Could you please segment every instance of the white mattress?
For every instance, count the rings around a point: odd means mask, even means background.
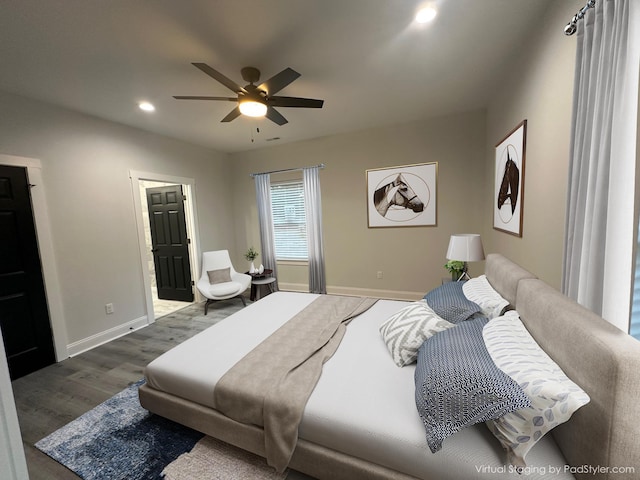
[[[563,470],[565,462],[551,437],[544,437],[529,454],[527,475],[518,475],[504,464],[505,456],[499,444],[484,425],[476,425],[446,439],[442,450],[433,455],[427,446],[424,428],[416,409],[414,398],[414,365],[400,368],[395,365],[378,331],[379,325],[407,302],[380,300],[371,309],[352,321],[336,354],[326,363],[321,377],[307,404],[299,430],[299,437],[326,447],[421,478],[428,472],[434,478],[494,479],[499,478],[563,479],[574,477]],[[214,408],[213,391],[216,383],[227,370],[281,325],[315,299],[317,295],[277,291],[202,332],[154,360],[144,372],[150,387]]]

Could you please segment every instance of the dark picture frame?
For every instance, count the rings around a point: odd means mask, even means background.
[[[525,176],[526,140],[527,121],[526,118],[504,137],[495,147],[495,182],[493,200],[493,228],[518,237],[522,237],[523,231],[524,198]]]

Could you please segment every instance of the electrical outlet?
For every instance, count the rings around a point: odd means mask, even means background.
[[[105,310],[107,314],[113,314],[114,312],[114,308],[113,303],[109,303],[105,305]]]
[[[383,273],[382,271],[378,271],[377,274],[377,279],[382,279],[383,277]]]

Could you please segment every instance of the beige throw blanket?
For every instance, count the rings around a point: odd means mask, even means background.
[[[268,463],[281,473],[287,467],[297,442],[299,424],[307,401],[320,377],[323,364],[335,353],[351,319],[370,308],[377,300],[368,298],[323,295],[315,300],[266,339],[231,368],[218,382],[214,391],[214,400],[217,410],[236,421],[263,426],[265,433],[265,450]]]

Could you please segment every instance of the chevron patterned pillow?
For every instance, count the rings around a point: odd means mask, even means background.
[[[380,326],[380,333],[389,350],[396,365],[402,367],[416,361],[418,350],[424,341],[439,332],[455,326],[455,325],[439,317],[428,305],[426,301],[422,300],[407,305],[393,315]]]

